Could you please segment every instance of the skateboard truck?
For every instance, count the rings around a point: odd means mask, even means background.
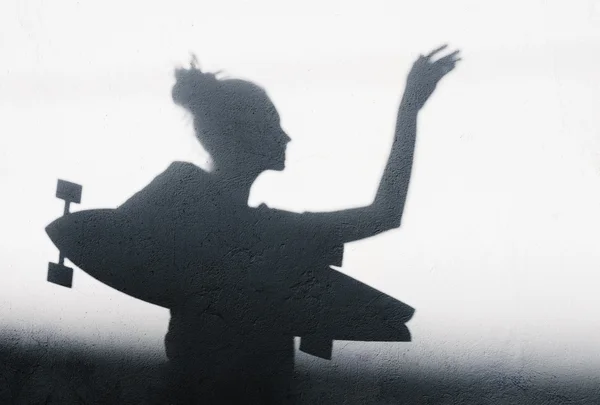
[[[47,281],[59,285],[69,288],[72,288],[73,269],[64,265],[64,255],[60,251],[58,264],[56,263],[49,262]],[[81,200],[82,186],[77,184],[59,179],[57,183],[56,197],[65,201],[63,216],[69,214],[70,203],[74,203],[79,204]]]

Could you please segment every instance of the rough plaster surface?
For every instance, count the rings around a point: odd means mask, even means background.
[[[195,151],[190,122],[173,108],[169,95],[173,67],[195,50],[210,68],[228,67],[232,74],[244,74],[270,89],[292,138],[286,173],[261,177],[250,199],[293,210],[329,210],[369,203],[386,157],[401,80],[416,53],[446,41],[460,47],[466,56],[461,71],[438,92],[436,101],[425,110],[414,176],[402,231],[346,246],[342,271],[416,307],[419,313],[410,324],[413,344],[335,343],[333,363],[298,355],[297,377],[305,403],[514,404],[596,404],[600,395],[598,261],[596,235],[599,226],[598,119],[600,62],[597,55],[600,15],[597,1],[508,1],[492,4],[473,1],[377,2],[367,8],[361,2],[310,2],[293,7],[273,2],[177,2],[173,4],[47,2],[14,0],[0,4],[3,64],[0,70],[0,177],[5,195],[2,205],[0,312],[4,332],[0,380],[0,402],[33,403],[123,403],[141,401],[164,359],[163,344],[169,313],[110,290],[79,271],[72,291],[63,291],[45,282],[46,265],[57,253],[42,230],[63,208],[53,196],[56,178],[66,178],[85,185],[81,209],[117,206],[173,160],[187,160],[210,167],[208,155]]]

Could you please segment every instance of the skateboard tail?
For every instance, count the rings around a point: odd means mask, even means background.
[[[135,222],[129,216],[112,209],[97,209],[80,211],[58,218],[45,228],[47,235],[64,257],[93,278],[119,291],[131,296],[156,305],[167,307],[171,304],[170,300],[175,295],[174,290],[173,273],[169,271],[167,259],[146,229]]]

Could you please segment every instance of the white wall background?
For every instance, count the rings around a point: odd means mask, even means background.
[[[409,324],[415,338],[411,344],[367,344],[338,342],[335,347],[337,362],[360,362],[364,366],[400,361],[436,371],[495,367],[600,379],[600,248],[600,29],[600,4],[597,0],[459,1],[320,1],[284,2],[275,0],[141,1],[2,0],[0,9],[0,183],[3,197],[0,215],[0,327],[30,336],[50,332],[73,340],[160,352],[168,318],[167,311],[122,295],[77,270],[72,291],[45,282],[48,261],[56,261],[58,254],[42,229],[62,212],[62,202],[54,197],[57,177],[84,184],[81,208],[114,207],[146,184],[173,160],[188,160],[205,166],[208,158],[194,140],[189,118],[170,101],[173,70],[195,51],[204,67],[253,80],[267,88],[279,109],[285,129],[292,135],[286,171],[262,176],[253,190],[252,201],[292,210],[328,210],[370,203],[391,144],[396,108],[410,64],[420,54],[446,42],[462,50],[464,62],[444,80],[421,115],[414,175],[402,229],[347,246],[343,271],[417,308],[416,317]]]

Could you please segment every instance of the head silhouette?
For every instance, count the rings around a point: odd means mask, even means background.
[[[242,175],[257,175],[266,170],[283,170],[285,163],[285,148],[290,139],[281,127],[279,115],[274,105],[263,88],[251,82],[237,79],[218,79],[215,74],[202,72],[193,62],[189,69],[182,68],[175,71],[176,81],[171,94],[174,102],[191,113],[197,138],[206,150],[211,154],[215,167],[215,171],[221,174]]]

